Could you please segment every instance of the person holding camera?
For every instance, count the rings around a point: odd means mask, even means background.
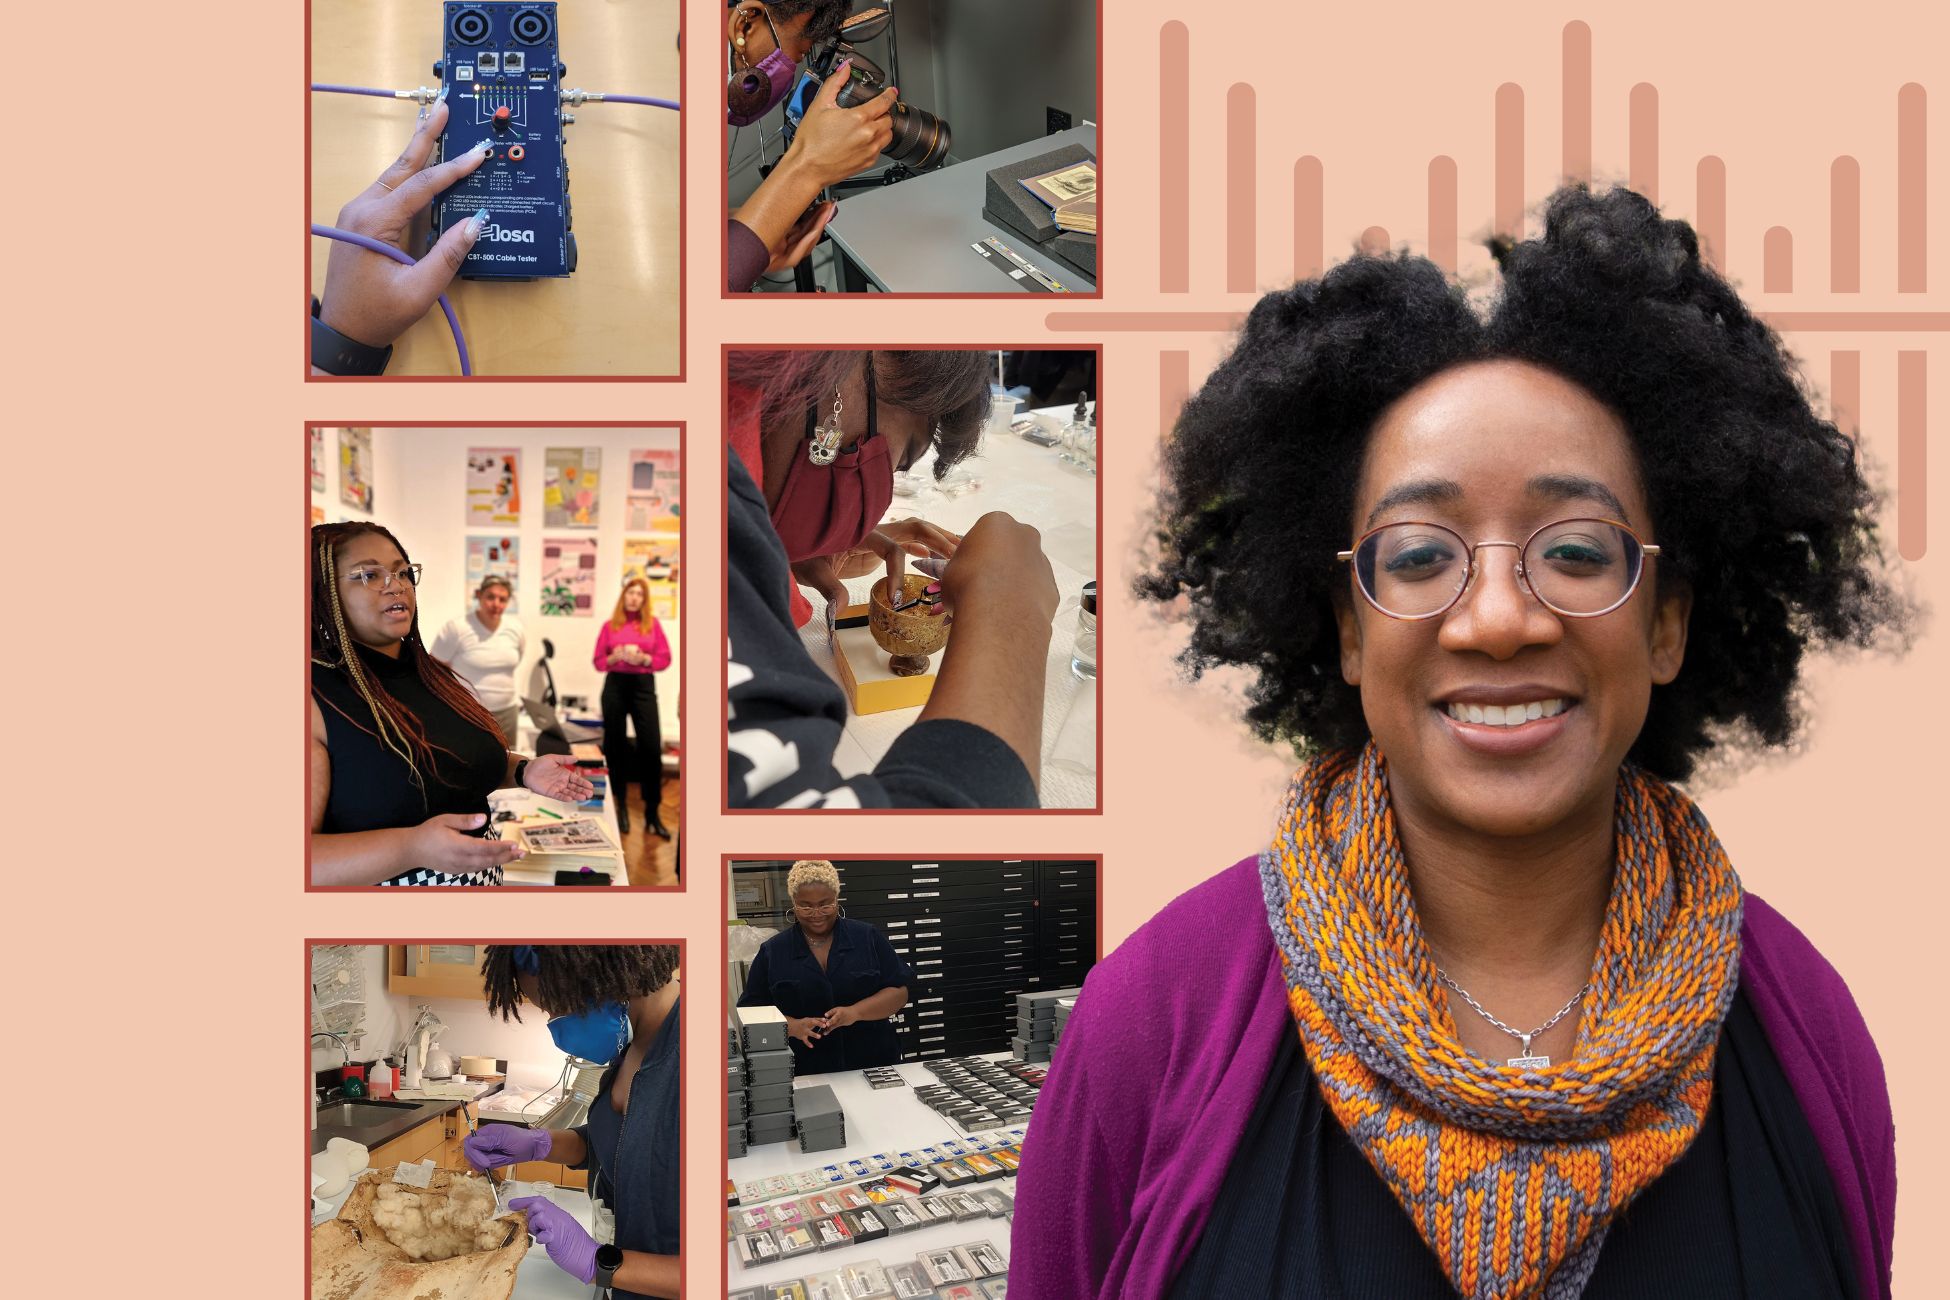
[[[796,266],[813,249],[838,205],[817,200],[822,190],[869,167],[893,139],[889,114],[899,97],[892,85],[858,107],[841,107],[836,101],[846,85],[850,62],[841,62],[810,102],[784,155],[754,193],[727,220],[726,292],[748,292],[761,275]],[[727,120],[733,127],[754,124],[788,97],[798,76],[798,64],[821,42],[835,38],[850,9],[850,0],[735,0],[729,7],[726,38],[729,72],[726,89]]]

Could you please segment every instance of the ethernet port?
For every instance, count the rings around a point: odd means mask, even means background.
[[[525,55],[519,51],[508,51],[502,57],[502,69],[510,75],[519,75],[524,71],[525,63]]]
[[[493,51],[481,51],[477,56],[477,71],[482,74],[495,74],[499,69],[499,55]]]

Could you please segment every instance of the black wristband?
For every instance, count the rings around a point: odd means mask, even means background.
[[[525,773],[531,760],[524,757],[518,759],[514,769],[513,785],[517,787],[524,787],[524,781]]]
[[[374,348],[343,336],[320,320],[318,305],[314,302],[311,320],[311,366],[332,375],[371,376],[383,373],[393,351],[393,347]]]
[[[595,1256],[595,1271],[592,1283],[599,1288],[613,1287],[614,1274],[622,1266],[624,1259],[622,1250],[613,1244],[606,1243],[599,1246]]]

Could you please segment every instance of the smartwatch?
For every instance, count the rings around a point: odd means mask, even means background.
[[[524,781],[526,770],[531,760],[526,757],[518,759],[513,772],[513,784],[517,787],[525,788]]]
[[[346,376],[375,376],[383,373],[393,351],[392,345],[375,348],[348,338],[324,323],[320,317],[321,304],[314,298],[311,304],[311,365],[328,374]]]
[[[621,1266],[624,1260],[623,1250],[613,1244],[603,1244],[598,1247],[595,1256],[595,1271],[592,1281],[597,1288],[612,1288],[614,1275]]]

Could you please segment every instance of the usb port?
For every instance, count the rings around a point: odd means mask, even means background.
[[[503,58],[503,70],[510,74],[520,74],[524,71],[525,61],[525,54],[517,51],[508,51]]]
[[[479,73],[490,74],[499,71],[499,54],[491,51],[482,51],[477,56],[477,65]]]

